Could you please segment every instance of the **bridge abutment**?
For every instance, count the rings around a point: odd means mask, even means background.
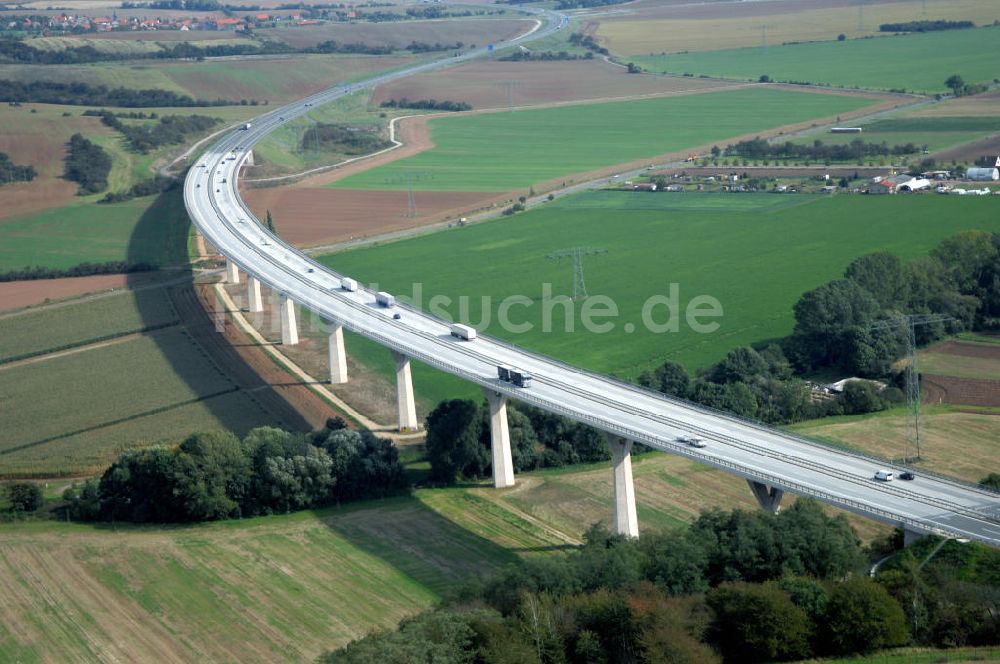
[[[748,479],[747,481],[751,489],[761,508],[774,514],[778,513],[780,509],[780,504],[783,497],[783,490],[773,487],[769,487],[765,484]]]
[[[482,387],[490,409],[490,426],[494,487],[499,488],[506,488],[515,484],[507,414],[507,397],[487,387]]]
[[[419,429],[419,423],[416,416],[414,395],[412,381],[410,358],[396,351],[392,351],[396,366],[397,390],[397,402],[400,431],[415,431]]]
[[[282,294],[279,302],[282,345],[297,345],[299,341],[295,308],[295,304],[293,300],[286,295]]]
[[[924,537],[927,534],[903,527],[904,537],[903,546],[905,549]]]
[[[329,379],[330,384],[342,384],[348,382],[346,355],[343,332],[343,326],[336,323],[327,325],[327,331],[329,332],[328,345],[329,369],[330,374]]]
[[[605,434],[612,455],[614,500],[614,512],[613,525],[615,534],[638,538],[639,534],[631,460],[632,441],[628,439],[612,434]]]
[[[238,266],[231,260],[227,259],[226,264],[226,279],[227,283],[234,284],[240,283],[240,279]]]
[[[261,291],[261,282],[255,277],[248,275],[247,286],[248,312],[253,313],[258,313],[263,311],[263,305]]]

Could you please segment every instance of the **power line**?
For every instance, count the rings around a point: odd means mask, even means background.
[[[573,295],[573,300],[578,300],[587,297],[583,266],[583,258],[587,256],[592,256],[608,253],[603,249],[588,247],[574,247],[553,252],[547,256],[548,259],[559,261],[563,258],[571,258],[573,263],[574,272]]]
[[[878,321],[870,326],[868,330],[891,330],[904,329],[906,336],[906,346],[907,362],[905,374],[905,383],[909,422],[907,439],[909,443],[915,450],[917,460],[921,459],[921,449],[920,410],[921,404],[919,378],[916,350],[915,327],[920,326],[946,322],[956,320],[951,316],[936,314],[913,314],[909,315],[901,315],[894,319]],[[909,445],[904,452],[904,464],[909,452]]]

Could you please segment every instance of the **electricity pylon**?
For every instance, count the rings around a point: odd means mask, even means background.
[[[576,247],[555,251],[546,257],[553,260],[559,261],[563,258],[571,258],[573,262],[574,272],[573,295],[574,300],[582,299],[587,297],[583,266],[583,258],[587,256],[600,255],[608,252],[606,250],[589,247]]]
[[[406,217],[413,218],[417,216],[413,183],[417,181],[434,178],[431,173],[406,170],[401,175],[391,178],[385,180],[386,184],[400,184],[405,182],[407,186],[407,210]]]
[[[870,326],[869,330],[887,330],[904,329],[906,334],[906,345],[907,363],[905,377],[905,388],[909,418],[908,440],[915,450],[917,460],[921,459],[920,434],[920,408],[921,404],[919,378],[917,363],[915,332],[915,326],[946,322],[956,320],[951,316],[936,314],[913,314],[911,315],[901,315],[893,319],[878,321]],[[904,464],[909,450],[909,445],[904,452]]]

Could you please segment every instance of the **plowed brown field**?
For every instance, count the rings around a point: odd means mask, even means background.
[[[494,193],[468,192],[415,192],[416,216],[408,217],[408,194],[404,191],[372,191],[317,188],[288,187],[250,190],[244,193],[244,198],[259,217],[265,217],[267,209],[271,211],[277,230],[282,238],[300,247],[326,244],[375,235],[424,225],[448,216],[456,217],[472,207],[481,207],[498,198]]]
[[[444,71],[413,76],[378,87],[373,92],[372,101],[376,105],[390,99],[434,99],[467,102],[477,109],[506,107],[509,103],[516,106],[649,95],[684,94],[734,86],[730,82],[674,76],[628,74],[623,67],[598,59],[589,61],[519,62],[484,61],[453,68]]]

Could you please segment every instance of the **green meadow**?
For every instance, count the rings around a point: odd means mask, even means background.
[[[705,52],[638,56],[629,59],[649,71],[757,80],[765,74],[775,81],[788,81],[879,89],[896,89],[932,93],[947,91],[944,81],[953,74],[960,74],[966,82],[988,82],[1000,75],[997,63],[1000,56],[1000,26],[849,40],[781,45]]]
[[[865,253],[886,249],[906,259],[922,255],[947,236],[964,229],[1000,230],[995,200],[934,196],[888,197],[734,194],[595,192],[565,199],[514,217],[379,246],[325,256],[322,260],[337,270],[400,296],[411,296],[415,284],[421,284],[424,308],[435,294],[451,298],[444,312],[501,338],[593,370],[632,377],[668,359],[679,361],[690,371],[707,366],[737,346],[784,336],[793,328],[792,306],[802,293],[840,275],[851,260]],[[588,295],[608,296],[618,308],[618,317],[597,320],[614,324],[609,332],[588,332],[581,324],[582,301],[574,304],[573,331],[568,331],[564,306],[550,306],[551,330],[545,332],[543,294],[548,283],[554,296],[572,294],[573,268],[567,260],[557,262],[546,257],[556,250],[579,245],[605,249],[608,253],[584,259]],[[641,314],[650,297],[671,295],[671,283],[678,289],[679,330],[659,333],[647,330]],[[462,382],[422,367],[414,373],[418,392],[431,402],[457,394],[474,395],[478,391]],[[685,310],[692,298],[705,294],[718,299],[723,313],[717,332],[695,333],[685,322]],[[352,337],[349,353],[391,376],[391,360],[384,349]],[[531,304],[510,309],[512,323],[530,323],[532,330],[521,333],[506,331],[497,323],[499,304],[510,295],[524,296]],[[666,323],[671,310],[665,305],[652,308],[653,322]]]
[[[430,191],[511,191],[572,174],[642,159],[789,124],[853,111],[875,102],[869,99],[759,88],[623,102],[588,104],[510,112],[437,118],[429,122],[434,149],[339,180],[334,186],[339,188],[387,190],[416,189]]]

